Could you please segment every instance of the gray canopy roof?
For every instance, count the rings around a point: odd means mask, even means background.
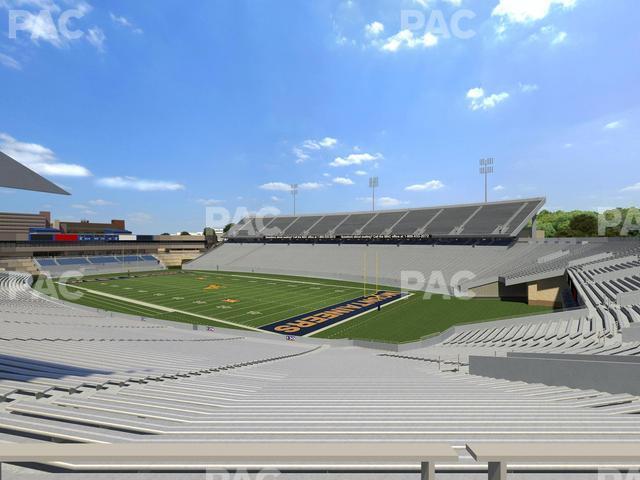
[[[0,187],[28,190],[57,194],[70,195],[69,193],[2,152],[0,152]]]

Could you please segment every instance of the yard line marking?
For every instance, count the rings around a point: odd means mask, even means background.
[[[363,286],[350,286],[329,284],[316,282],[303,281],[283,279],[277,279],[266,277],[254,276],[250,275],[232,274],[227,274],[227,276],[233,277],[246,278],[250,278],[266,280],[273,282],[283,282],[303,284],[313,285],[317,285],[331,287],[352,289],[361,290]]]
[[[246,329],[259,332],[264,332],[264,331],[254,327],[203,315],[181,310],[166,307],[159,305],[153,304],[111,294],[73,285],[66,284],[62,282],[55,282],[58,284],[82,290],[101,296],[143,306],[170,313],[179,313],[204,319],[234,326],[235,328]]]

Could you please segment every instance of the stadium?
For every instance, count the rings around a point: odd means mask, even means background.
[[[130,231],[121,238],[50,238],[45,251],[42,237],[13,244],[32,256],[11,263],[16,271],[0,271],[1,352],[0,357],[0,456],[3,478],[202,478],[213,475],[274,475],[281,478],[595,478],[607,469],[632,472],[639,461],[640,243],[633,237],[543,239],[536,231],[536,217],[546,199],[533,199],[393,210],[242,218],[220,241],[170,269],[161,261],[167,238],[134,240]],[[4,154],[0,163],[3,187],[65,193],[57,187]]]
[[[640,119],[640,2],[581,0],[0,0],[0,480],[640,480]]]

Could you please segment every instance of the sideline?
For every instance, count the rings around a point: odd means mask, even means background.
[[[239,274],[219,272],[215,271],[208,271],[202,270],[198,271],[194,270],[193,272],[200,272],[204,274],[218,274],[224,276],[257,279],[269,281],[275,281],[291,283],[313,285],[337,288],[353,289],[357,290],[361,290],[364,288],[362,286],[358,286],[329,284],[317,282],[303,281],[284,279],[280,279],[268,277],[264,277],[252,275]],[[358,283],[352,281],[349,283]],[[367,285],[371,286],[372,284],[368,283]]]
[[[255,327],[254,327],[216,318],[185,311],[166,307],[141,301],[90,289],[60,282],[54,282],[57,284],[86,291],[96,295],[114,299],[151,308],[169,313],[179,313],[216,322],[233,326],[236,328],[261,332],[266,332]]]

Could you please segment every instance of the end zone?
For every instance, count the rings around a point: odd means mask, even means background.
[[[330,327],[377,308],[377,307],[406,297],[408,295],[398,291],[386,291],[382,290],[372,294],[358,297],[350,300],[292,317],[259,327],[262,330],[281,334],[299,336],[307,336]]]

